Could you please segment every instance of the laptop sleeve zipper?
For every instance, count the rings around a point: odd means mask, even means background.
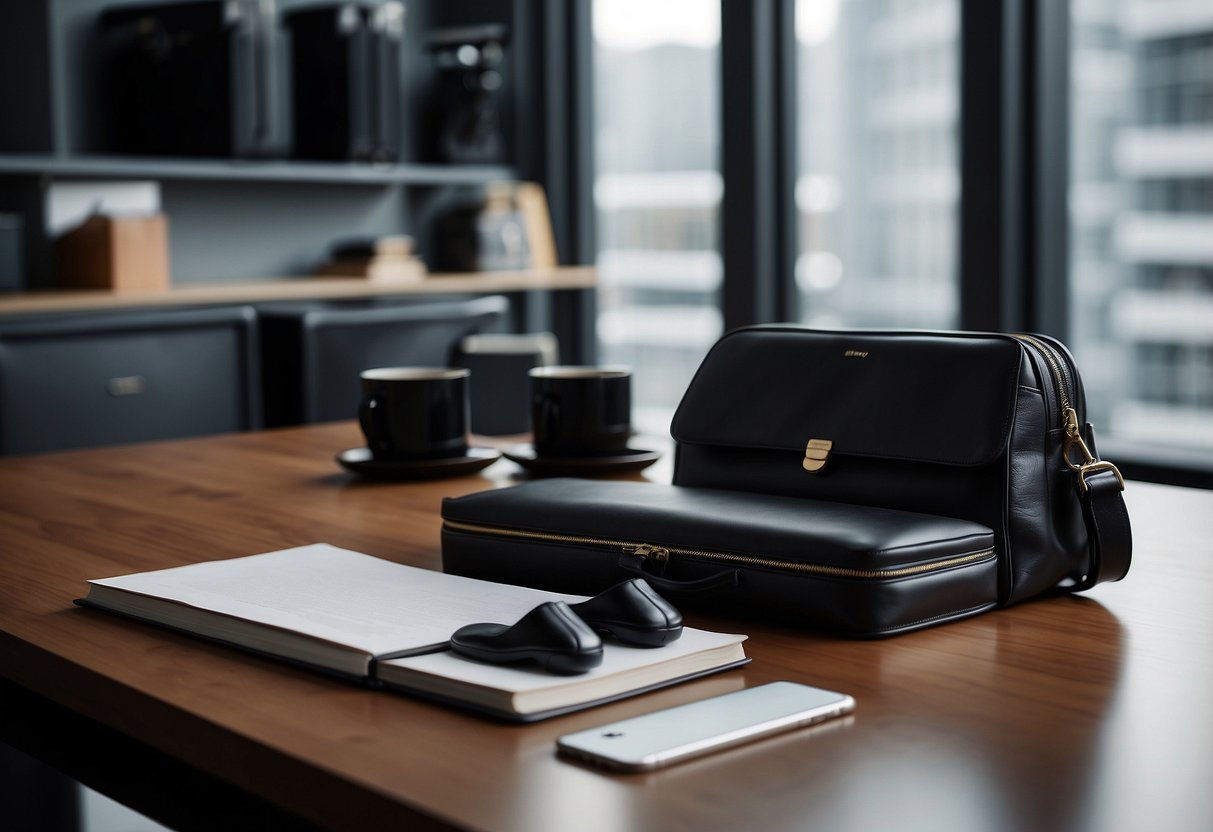
[[[654,569],[661,575],[672,558],[684,558],[724,565],[761,567],[819,576],[858,579],[881,580],[918,575],[974,564],[993,558],[995,553],[992,547],[927,563],[887,569],[860,569],[819,564],[811,564],[783,559],[657,545],[590,536],[531,531],[446,520],[444,530],[485,536],[589,546],[636,557],[654,565]]]

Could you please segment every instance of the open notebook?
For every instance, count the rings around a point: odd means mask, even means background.
[[[602,666],[579,676],[557,676],[523,666],[503,667],[467,660],[445,650],[450,633],[466,624],[480,622],[512,623],[540,603],[553,600],[580,601],[582,597],[494,583],[407,566],[324,544],[314,544],[275,552],[89,581],[89,593],[77,603],[154,623],[375,686],[400,690],[516,721],[532,721],[617,699],[746,663],[742,635],[714,633],[686,628],[679,640],[656,649],[630,648],[606,640]]]

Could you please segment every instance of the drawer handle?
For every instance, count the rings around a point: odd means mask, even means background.
[[[146,383],[144,377],[136,375],[135,376],[117,377],[111,378],[108,382],[107,388],[110,395],[116,397],[142,394],[146,388]]]

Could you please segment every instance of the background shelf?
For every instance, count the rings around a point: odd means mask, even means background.
[[[377,186],[382,185],[446,186],[475,185],[518,178],[513,168],[505,165],[458,165],[434,163],[407,163],[384,165],[273,160],[186,159],[98,155],[0,154],[0,175],[45,176],[57,178],[127,179],[274,182]]]
[[[596,270],[589,266],[573,266],[554,269],[453,274],[435,274],[416,282],[381,281],[353,278],[286,277],[275,279],[252,279],[235,282],[175,286],[159,291],[53,291],[0,294],[0,317],[16,314],[73,312],[144,307],[258,303],[289,301],[338,300],[411,295],[478,294],[590,289],[596,285]]]

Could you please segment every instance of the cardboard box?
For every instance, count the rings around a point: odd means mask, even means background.
[[[167,218],[162,214],[141,217],[92,216],[77,228],[61,236],[56,243],[56,255],[58,263],[58,285],[62,288],[87,289],[105,289],[120,291],[166,289],[170,283]]]

